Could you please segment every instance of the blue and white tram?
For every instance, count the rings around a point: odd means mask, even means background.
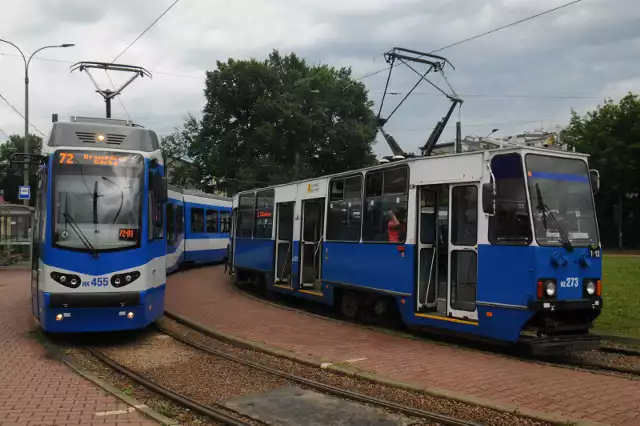
[[[170,199],[165,176],[166,171],[157,135],[152,131],[122,120],[74,117],[69,122],[55,122],[39,158],[36,209],[32,239],[32,315],[45,332],[74,332],[109,331],[144,328],[164,313],[166,275],[188,262],[201,263],[223,260],[228,239],[231,200],[202,193],[192,194],[188,191],[172,190]],[[28,157],[23,162],[32,162]]]
[[[167,196],[165,172],[158,139],[155,132],[119,120],[72,117],[71,122],[55,122],[42,150],[43,154],[38,172],[36,212],[32,237],[32,300],[33,316],[46,332],[76,332],[132,329],[144,327],[162,315],[164,308],[166,273],[165,265],[166,243],[164,237],[163,211]]]
[[[184,189],[170,188],[167,209],[167,272],[170,273],[175,271],[185,264],[196,264],[218,262],[225,261],[230,233],[231,217],[231,198]]]
[[[336,306],[347,318],[377,318],[391,313],[409,326],[424,327],[506,343],[527,342],[537,353],[572,350],[596,346],[600,339],[588,332],[603,307],[601,252],[592,190],[597,188],[596,172],[589,170],[586,155],[545,149],[519,147],[496,150],[413,158],[316,179],[235,194],[231,246],[231,264],[237,280],[254,282],[269,290]]]

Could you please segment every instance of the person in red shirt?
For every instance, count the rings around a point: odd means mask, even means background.
[[[398,207],[392,209],[388,211],[389,216],[388,229],[388,242],[398,242],[396,243],[403,242],[406,231],[406,225],[404,222],[404,216]]]

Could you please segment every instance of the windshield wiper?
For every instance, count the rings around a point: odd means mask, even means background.
[[[123,206],[124,196],[124,190],[128,188],[128,186],[124,188],[124,189],[108,178],[102,175],[102,179],[107,181],[114,185],[119,191],[120,189],[121,200],[119,208],[114,218],[112,223],[115,224],[118,217],[121,212]]]
[[[558,238],[562,245],[568,252],[572,252],[573,250],[570,240],[565,232],[557,221],[555,217],[543,200],[540,188],[539,183],[536,183],[536,192],[538,204],[537,209],[542,213],[543,221],[543,226],[546,232],[550,228],[553,232],[557,232],[560,236]],[[551,226],[549,227],[547,223],[547,217]]]
[[[65,212],[64,211],[63,216],[72,226],[71,227],[74,231],[80,240],[90,252],[92,256],[96,259],[99,257],[99,253],[91,243],[86,236],[81,230],[71,215]]]

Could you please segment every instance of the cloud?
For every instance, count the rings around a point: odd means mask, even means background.
[[[275,47],[285,53],[294,51],[312,63],[326,62],[336,66],[351,66],[356,77],[387,67],[381,54],[395,46],[430,51],[560,5],[568,0],[387,0],[236,0],[182,0],[120,58],[119,62],[141,65],[154,72],[153,79],[139,79],[124,90],[122,100],[132,119],[163,134],[180,125],[188,113],[199,115],[204,102],[204,73],[220,60],[255,57],[262,59]],[[486,134],[496,127],[501,135],[566,123],[572,108],[583,112],[598,105],[607,96],[620,97],[630,90],[640,90],[637,74],[640,63],[640,4],[635,0],[593,0],[581,2],[549,14],[440,52],[452,61],[457,70],[447,70],[447,78],[457,92],[467,96],[461,111],[463,134]],[[85,74],[69,72],[69,64],[81,60],[112,60],[174,0],[150,1],[139,0],[27,0],[5,4],[0,19],[1,37],[13,41],[28,52],[50,43],[76,43],[75,48],[46,50],[37,56],[62,62],[33,60],[30,70],[30,114],[32,122],[46,134],[54,111],[63,119],[71,115],[104,115],[104,103]],[[415,151],[427,138],[434,124],[447,112],[449,102],[428,85],[421,85],[386,126],[405,150]],[[0,92],[20,111],[24,110],[22,61],[11,47],[0,44]],[[23,120],[0,100],[0,126],[6,133],[23,133]],[[402,66],[393,72],[390,90],[403,93],[410,89],[418,76]],[[384,72],[364,79],[377,108],[388,75]],[[441,139],[453,138],[457,111]],[[382,113],[388,114],[401,97],[390,96]],[[119,101],[113,101],[113,112],[115,117],[127,117]],[[111,84],[104,73],[92,72],[103,88]],[[127,79],[125,74],[109,73],[116,86]],[[375,147],[378,155],[390,152],[384,141]],[[447,87],[441,77],[433,76],[440,87]]]

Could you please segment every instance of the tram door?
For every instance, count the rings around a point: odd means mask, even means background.
[[[276,207],[277,217],[276,232],[275,275],[275,284],[284,285],[291,287],[291,268],[293,256],[293,240],[294,218],[294,212],[295,202],[287,202],[285,203],[278,203]]]
[[[38,171],[38,182],[35,213],[32,220],[31,231],[31,260],[32,268],[31,285],[32,313],[35,318],[39,319],[39,281],[41,269],[40,265],[41,255],[41,244],[45,239],[46,219],[47,191],[48,187],[47,182],[47,170],[43,168]]]
[[[449,260],[448,313],[452,317],[471,319],[477,319],[476,295],[477,279],[477,253],[479,184],[474,183],[469,184],[451,185],[449,197],[450,203],[449,228],[449,246],[448,250]]]
[[[229,263],[229,273],[232,274],[234,270],[235,261],[235,251],[236,241],[237,223],[238,209],[233,207],[232,213],[230,234],[230,238],[229,257],[228,261]]]
[[[419,256],[417,280],[417,298],[416,312],[447,315],[448,260],[449,192],[449,185],[431,185],[418,188],[418,228],[417,243]]]
[[[325,199],[318,199],[304,200],[302,206],[302,228],[300,246],[300,263],[301,267],[300,278],[300,287],[303,289],[320,293],[322,292],[321,275],[322,246],[324,223]]]

